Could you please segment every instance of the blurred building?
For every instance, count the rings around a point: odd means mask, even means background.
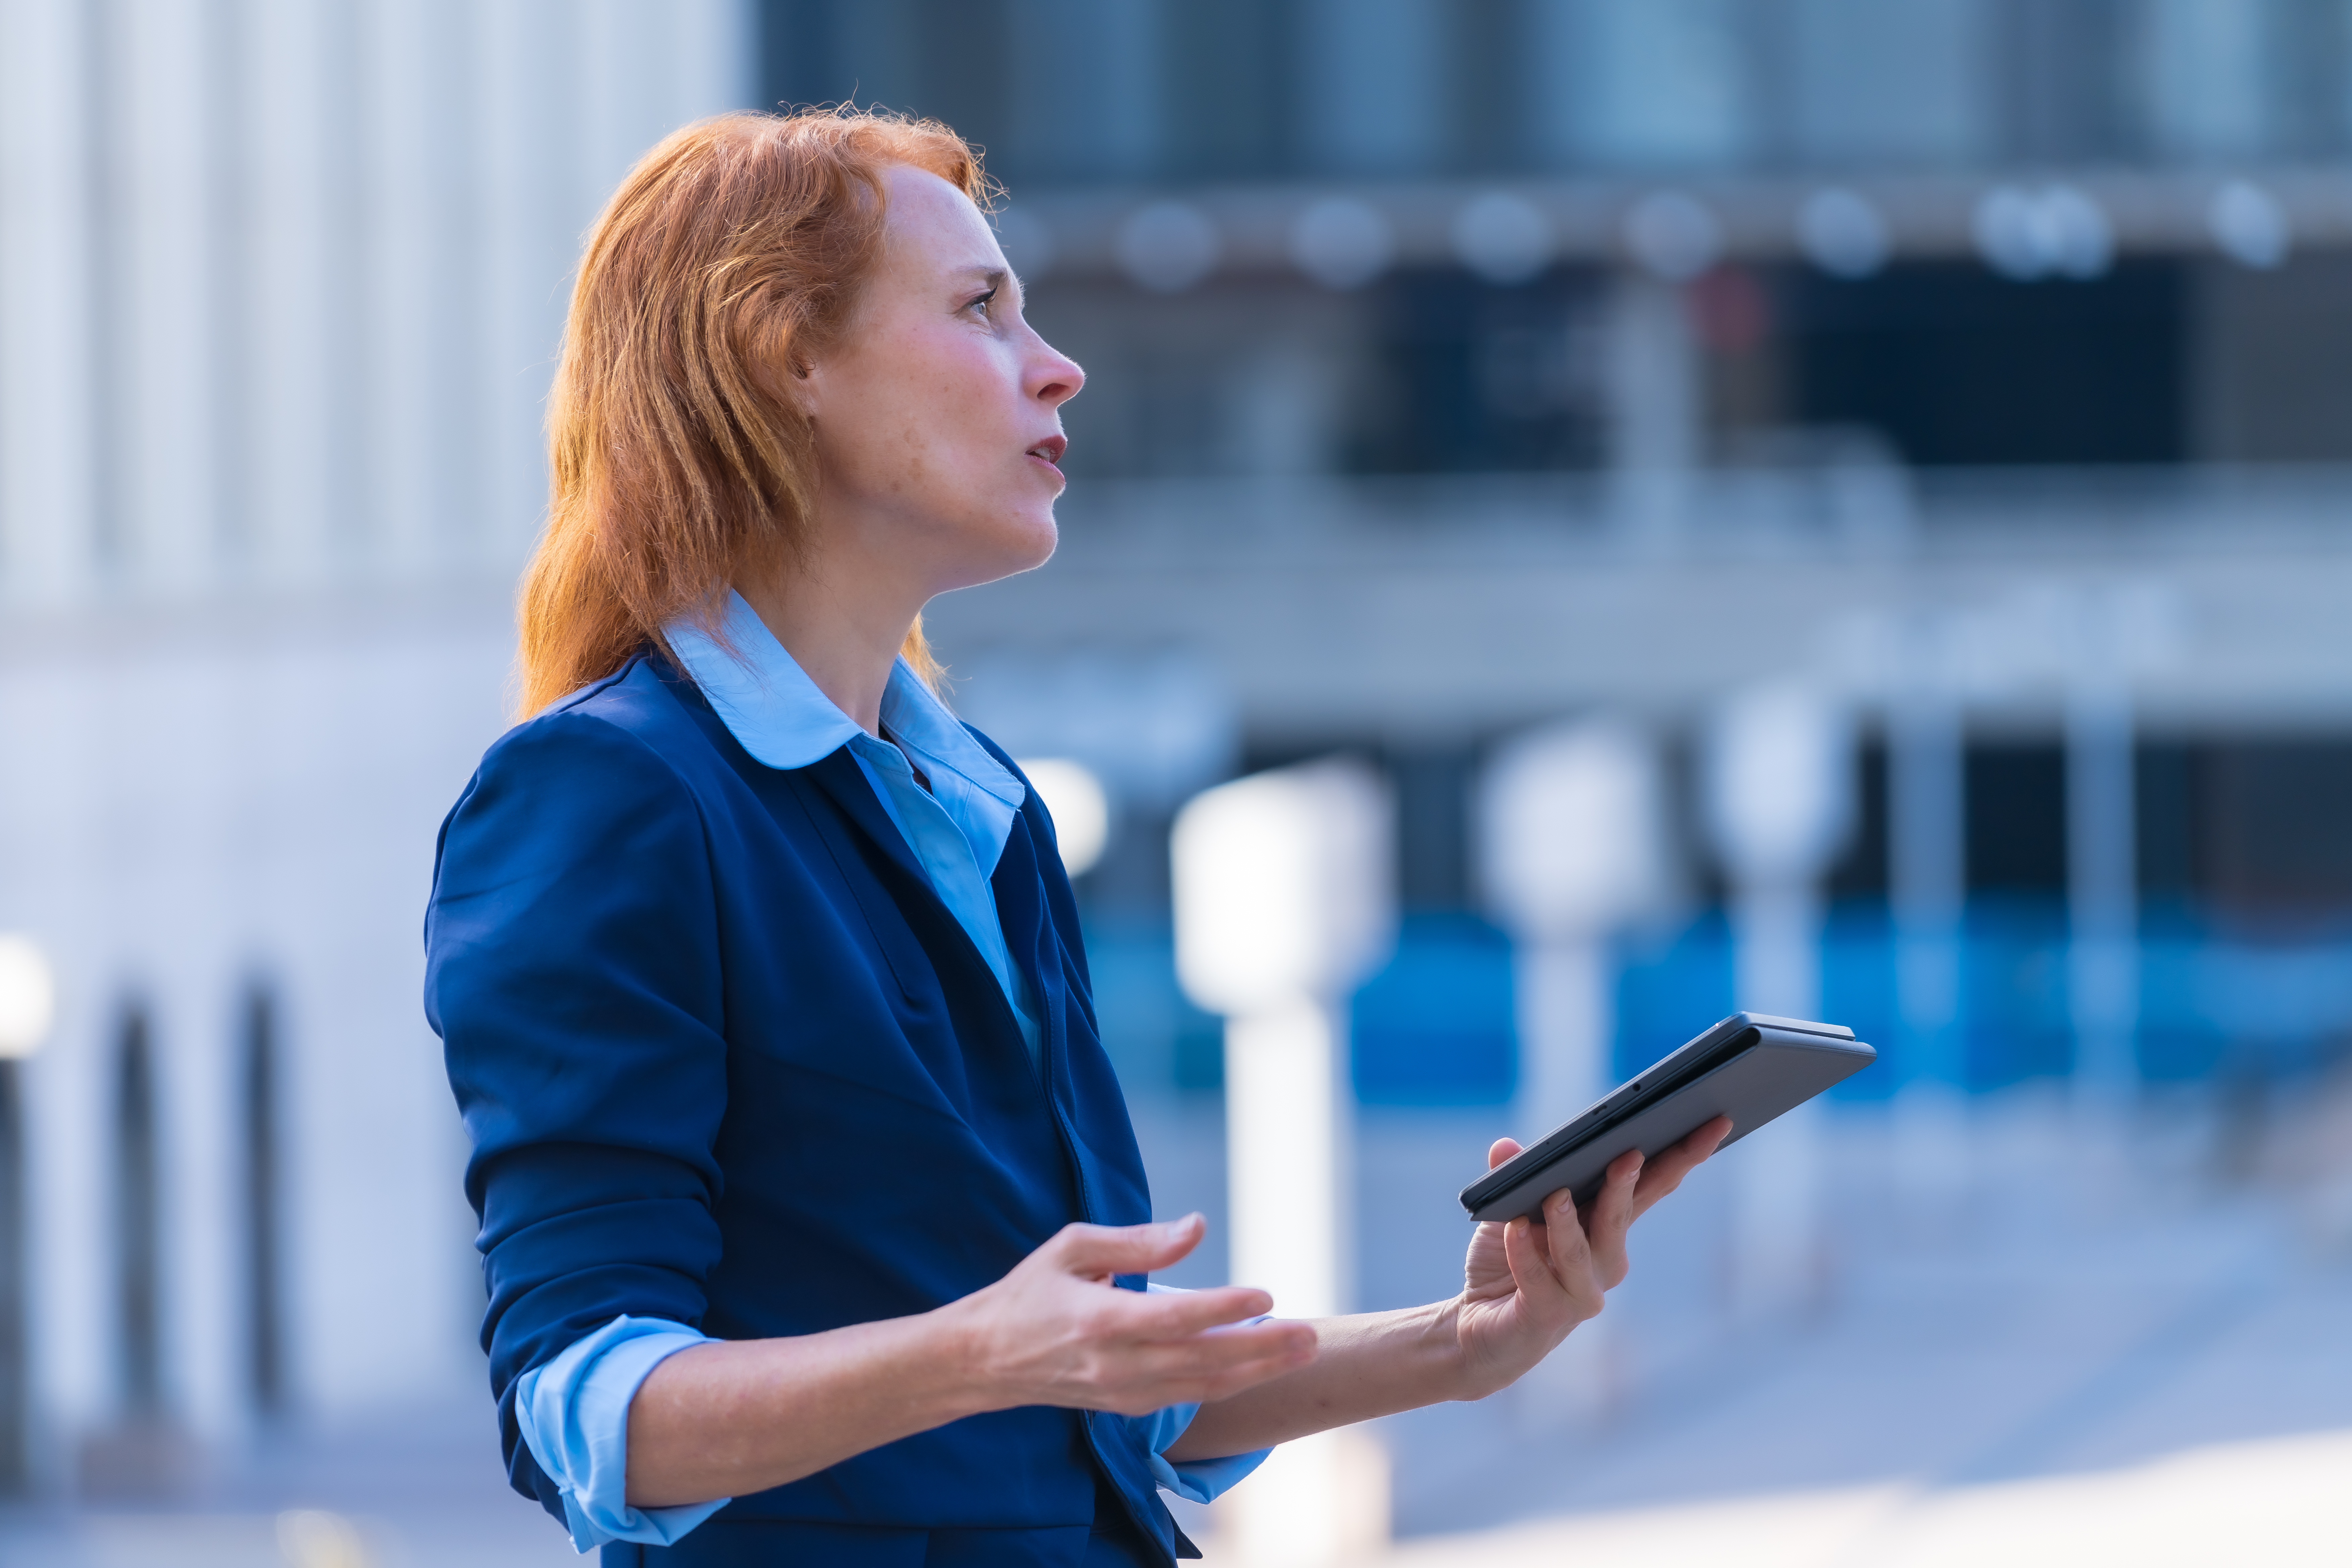
[[[1236,767],[1344,747],[1381,758],[1399,785],[1406,953],[1358,1003],[1358,1087],[1376,1098],[1507,1098],[1512,1071],[1507,963],[1469,877],[1473,778],[1493,742],[1538,720],[1605,710],[1649,726],[1676,764],[1724,692],[1776,676],[1829,689],[1863,718],[1859,826],[1832,892],[1883,913],[1891,871],[1887,716],[1928,689],[1962,726],[1966,889],[2021,954],[2068,918],[2068,733],[2121,735],[2137,837],[2126,887],[2196,963],[2252,963],[2279,1016],[2233,1023],[2184,991],[2208,1072],[2237,1032],[2320,1049],[2352,1013],[2307,958],[2352,904],[2352,650],[2341,630],[2352,572],[2352,5],[2326,0],[5,0],[0,27],[0,921],[53,955],[63,1004],[53,1038],[0,1079],[0,1468],[9,1484],[152,1491],[281,1416],[327,1420],[478,1390],[478,1279],[456,1176],[462,1143],[416,995],[431,830],[502,719],[511,582],[543,504],[538,421],[577,238],[628,162],[669,127],[719,107],[856,99],[940,115],[985,145],[1037,325],[1092,374],[1073,405],[1064,551],[1047,572],[936,605],[931,624],[971,714],[1023,754],[1076,757],[1111,786],[1111,847],[1084,890],[1102,931],[1105,1008],[1140,1091],[1215,1078],[1165,969],[1165,820],[1188,791]],[[1627,1016],[1663,1032],[1689,1018],[1692,971],[1634,967]],[[2065,1070],[2066,1005],[1995,975],[2055,1045],[2000,1071]],[[1714,895],[1706,847],[1686,824],[1694,910]]]
[[[0,1068],[0,1487],[138,1496],[184,1489],[246,1436],[289,1416],[327,1421],[480,1392],[479,1279],[457,1175],[464,1143],[420,1005],[421,921],[435,824],[505,718],[511,581],[544,506],[539,421],[579,237],[634,157],[677,123],[749,100],[747,19],[731,5],[16,0],[0,8],[0,925],[33,936],[58,971],[56,1031],[33,1058]]]
[[[1733,687],[1783,677],[1832,689],[1862,718],[1860,823],[1832,889],[1852,910],[1884,910],[1894,867],[1886,716],[1930,687],[1961,726],[1963,892],[2019,956],[2063,944],[2084,842],[2069,842],[2070,733],[2123,746],[2124,894],[2196,933],[2336,933],[2352,900],[2352,856],[2337,804],[2352,785],[2352,648],[2341,633],[2352,488],[2352,8],[2290,0],[1563,0],[849,5],[781,0],[761,10],[769,99],[876,101],[940,114],[982,142],[1009,195],[1001,232],[1033,288],[1032,319],[1093,376],[1073,405],[1064,547],[1050,572],[940,604],[932,626],[980,704],[999,667],[1180,648],[1227,694],[1253,763],[1340,745],[1382,755],[1401,784],[1403,885],[1428,933],[1475,910],[1468,785],[1497,737],[1563,712],[1631,713],[1685,758],[1706,711]],[[2064,986],[1986,979],[1988,1074],[2064,1069],[2074,1027]],[[2203,982],[2142,1008],[2179,1071],[2210,1069],[2246,1027],[2187,999]],[[1092,879],[1097,909],[1155,904],[1161,856],[1148,803]],[[2287,1036],[2340,1033],[2345,998],[2303,986]],[[1712,900],[1717,872],[1684,805],[1697,903]],[[1507,1039],[1471,1054],[1507,1075]]]

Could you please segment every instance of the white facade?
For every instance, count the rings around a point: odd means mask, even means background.
[[[121,1036],[131,1009],[145,1016],[153,1068],[160,1424],[206,1446],[235,1440],[257,1418],[242,1019],[250,994],[268,994],[278,1039],[276,1213],[286,1408],[328,1419],[479,1390],[479,1281],[458,1181],[464,1142],[421,1005],[421,926],[435,826],[505,720],[512,583],[544,505],[540,418],[579,237],[633,158],[678,123],[751,101],[752,37],[738,0],[0,0],[0,927],[36,939],[59,972],[58,1026],[21,1073],[28,1216],[24,1270],[36,1480],[68,1485],[81,1445],[133,1415],[121,1300]]]

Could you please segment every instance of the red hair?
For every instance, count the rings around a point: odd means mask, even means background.
[[[788,115],[730,113],[677,131],[649,152],[625,178],[590,234],[571,302],[559,369],[550,395],[551,504],[545,529],[524,577],[519,602],[519,705],[524,716],[619,668],[682,616],[716,629],[729,586],[740,576],[791,563],[803,546],[814,493],[813,437],[809,420],[782,389],[786,379],[837,342],[882,251],[886,169],[901,163],[935,173],[984,205],[991,191],[973,149],[941,123],[847,109]],[[918,618],[901,651],[927,680],[938,673]]]

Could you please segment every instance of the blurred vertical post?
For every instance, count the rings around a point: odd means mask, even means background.
[[[1481,882],[1487,903],[1513,938],[1520,1057],[1516,1130],[1529,1143],[1607,1091],[1614,1032],[1614,977],[1608,943],[1615,930],[1663,905],[1671,881],[1661,780],[1654,751],[1641,734],[1619,721],[1597,720],[1546,726],[1518,737],[1498,751],[1482,779],[1478,823]],[[1536,1426],[1565,1415],[1591,1420],[1606,1408],[1610,1386],[1607,1319],[1589,1322],[1518,1386]]]
[[[1806,1017],[1818,1016],[1824,875],[1850,830],[1852,816],[1852,734],[1847,715],[1822,693],[1801,684],[1756,687],[1731,699],[1715,714],[1706,744],[1706,810],[1709,829],[1732,881],[1736,1003],[1743,1010]],[[1732,1247],[1736,1299],[1744,1315],[1768,1315],[1804,1307],[1816,1294],[1820,1270],[1819,1103],[1795,1110],[1759,1136],[1736,1174]]]
[[[1633,539],[1654,549],[1669,549],[1682,531],[1694,468],[1698,460],[1703,417],[1700,363],[1685,290],[1679,284],[1643,271],[1627,270],[1615,279],[1607,305],[1604,370],[1610,462],[1619,524]]]
[[[21,1064],[43,1045],[55,1020],[56,983],[46,953],[25,937],[0,933],[0,1498],[24,1497],[37,1483],[31,1447],[33,1393],[28,1322],[30,1297],[27,1187],[29,1177]]]
[[[1906,626],[1899,676],[1887,713],[1890,900],[1895,950],[1896,1009],[1904,1073],[1895,1106],[1896,1170],[1913,1195],[1934,1204],[1950,1198],[1966,1182],[1965,1063],[1961,1060],[1958,1022],[1966,873],[1965,784],[1962,717],[1944,624],[1924,616]]]
[[[2126,1107],[2137,1081],[2136,1046],[2138,984],[2137,847],[2133,713],[2119,621],[2112,605],[2094,599],[2075,620],[2075,644],[2067,678],[2065,716],[2066,826],[2070,926],[2069,996],[2076,1044],[2075,1090],[2084,1108],[2110,1116]]]
[[[1359,763],[1329,761],[1254,775],[1202,793],[1179,813],[1171,838],[1179,979],[1196,1004],[1225,1016],[1231,1279],[1269,1289],[1282,1316],[1327,1317],[1347,1310],[1352,1275],[1351,1083],[1348,1068],[1346,996],[1387,957],[1394,938],[1393,805],[1383,780]],[[1346,1562],[1386,1542],[1385,1462],[1369,1436],[1341,1430],[1287,1444],[1223,1508],[1223,1521],[1240,1562],[1286,1568]]]

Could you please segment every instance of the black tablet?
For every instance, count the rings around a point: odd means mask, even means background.
[[[1580,1208],[1600,1192],[1608,1164],[1631,1148],[1653,1157],[1720,1114],[1732,1119],[1728,1145],[1874,1061],[1876,1051],[1842,1026],[1739,1012],[1726,1018],[1460,1192],[1461,1203],[1475,1221],[1500,1221],[1535,1213],[1552,1193],[1569,1187]]]

